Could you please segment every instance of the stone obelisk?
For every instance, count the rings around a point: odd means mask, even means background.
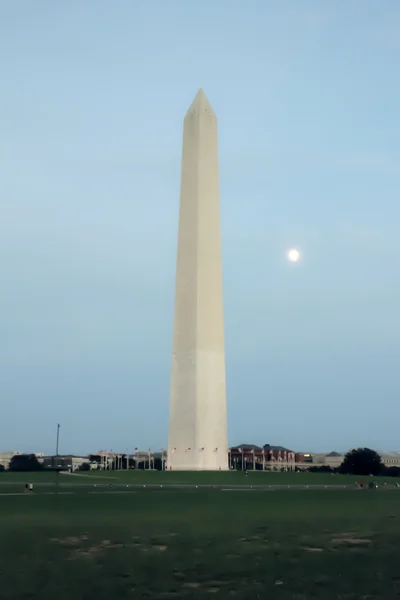
[[[184,119],[180,202],[176,279],[168,451],[168,470],[227,470],[228,461],[225,366],[221,247],[218,165],[217,119],[203,91],[199,90]]]

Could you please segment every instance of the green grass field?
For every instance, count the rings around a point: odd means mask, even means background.
[[[395,599],[400,593],[399,545],[400,537],[400,489],[358,490],[354,487],[299,490],[298,488],[261,490],[250,486],[265,478],[271,485],[298,481],[297,474],[271,473],[250,473],[248,477],[235,473],[194,473],[110,472],[101,476],[116,479],[97,479],[93,473],[88,478],[57,476],[89,483],[62,486],[57,494],[49,487],[37,488],[33,494],[8,495],[6,490],[22,490],[22,482],[31,480],[38,484],[54,479],[57,475],[37,473],[27,478],[24,474],[4,473],[0,477],[0,597],[5,599],[38,598],[45,600],[132,598],[234,598],[245,600],[266,598],[291,599]],[[225,488],[147,488],[155,481],[171,482],[170,477],[187,484],[224,484]],[[325,484],[326,475],[298,474],[304,484]],[[245,483],[246,487],[233,491],[227,486]],[[340,484],[354,483],[354,478],[340,480]],[[107,488],[110,480],[117,487]]]
[[[8,472],[0,473],[0,493],[5,486],[13,483],[30,481],[40,483],[54,483],[58,481],[64,485],[77,485],[106,484],[110,483],[140,485],[138,484],[157,485],[278,485],[353,485],[360,477],[344,475],[332,475],[323,473],[293,472],[275,472],[249,471],[247,476],[240,471],[222,472],[168,472],[134,470],[128,471],[87,472],[68,475],[59,475],[54,472],[40,472],[26,473]],[[388,478],[388,483],[395,483]]]

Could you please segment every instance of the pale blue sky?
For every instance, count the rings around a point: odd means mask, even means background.
[[[400,255],[400,127],[399,123],[400,5],[399,1],[247,0],[168,0],[128,1],[74,0],[0,1],[1,222],[0,243],[0,448],[53,452],[57,421],[62,424],[60,451],[86,452],[103,448],[165,447],[167,440],[170,364],[183,117],[199,87],[204,89],[219,119],[219,136],[229,427],[229,443],[282,444],[296,450],[345,450],[350,446],[367,445],[380,449],[399,449]],[[303,249],[303,264],[289,266],[284,253],[293,245]]]

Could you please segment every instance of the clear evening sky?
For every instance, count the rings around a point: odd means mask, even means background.
[[[204,89],[218,117],[228,402],[230,443],[281,444],[299,451],[329,451],[364,445],[383,450],[400,449],[399,433],[400,399],[400,235],[400,84],[400,3],[396,0],[289,1],[179,0],[71,0],[67,2],[3,0],[0,4],[0,162],[0,276],[0,450],[55,451],[56,423],[61,423],[60,451],[79,453],[104,449],[161,448],[167,445],[167,435],[182,131],[183,116],[200,86]],[[302,264],[288,264],[285,253],[293,246],[303,250]]]

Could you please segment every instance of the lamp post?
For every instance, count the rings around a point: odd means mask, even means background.
[[[59,454],[59,440],[60,424],[57,424],[57,428],[56,445],[56,456],[60,455]]]
[[[59,438],[60,424],[57,424],[57,428],[56,445],[56,458],[58,464],[59,448]],[[58,495],[59,489],[59,466],[57,463],[57,469],[56,476],[57,474],[56,485],[56,492]],[[53,466],[54,468],[54,464],[53,462]]]

